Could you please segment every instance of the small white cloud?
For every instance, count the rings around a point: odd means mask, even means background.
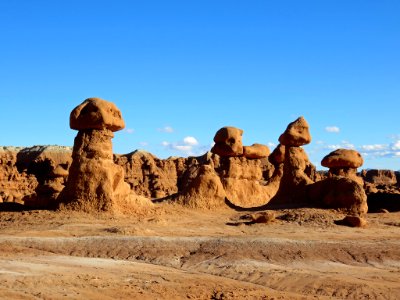
[[[325,131],[329,132],[330,133],[338,133],[340,132],[340,128],[336,126],[327,126],[326,128],[325,126]]]
[[[272,142],[269,142],[267,143],[268,147],[273,148],[274,148],[278,145],[277,144]]]
[[[372,145],[364,145],[360,146],[360,149],[366,151],[378,151],[387,149],[387,145],[381,144],[374,144]]]
[[[160,144],[165,147],[166,147],[170,145],[170,143],[166,141],[164,141]]]
[[[129,134],[132,134],[136,131],[134,129],[130,128],[126,128],[125,131],[126,132]]]
[[[391,149],[394,150],[400,150],[400,140],[395,141],[391,146]]]
[[[142,146],[147,146],[150,144],[147,142],[139,142],[139,145]]]
[[[199,144],[197,140],[196,139],[196,138],[189,136],[187,138],[186,136],[183,140],[184,144],[194,146]]]
[[[173,128],[169,126],[164,126],[166,127],[160,128],[159,127],[158,131],[166,133],[173,133],[174,131],[174,129]]]
[[[190,145],[172,145],[172,148],[179,151],[185,152],[189,154],[191,153],[193,147]]]

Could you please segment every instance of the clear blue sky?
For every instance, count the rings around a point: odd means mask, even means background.
[[[312,162],[319,166],[322,157],[337,147],[354,147],[364,154],[366,168],[381,168],[400,169],[400,1],[374,0],[316,1],[150,1],[74,1],[12,1],[0,0],[0,80],[1,126],[0,145],[29,146],[39,144],[72,145],[76,132],[68,128],[69,112],[86,98],[95,96],[115,102],[122,112],[128,129],[115,133],[114,148],[115,153],[127,153],[139,148],[149,151],[160,157],[175,155],[201,154],[210,148],[214,134],[220,127],[230,125],[244,129],[243,143],[275,143],[289,122],[302,115],[310,122],[313,141],[306,148]]]

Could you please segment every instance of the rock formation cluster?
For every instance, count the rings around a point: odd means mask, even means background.
[[[216,132],[214,139],[215,143],[210,152],[198,157],[160,159],[147,152],[138,150],[124,155],[113,155],[112,140],[115,132],[125,127],[120,110],[112,103],[98,98],[90,98],[75,108],[70,114],[70,127],[78,131],[73,148],[54,146],[37,146],[29,148],[0,147],[0,202],[14,202],[33,207],[55,207],[62,202],[62,207],[90,212],[95,211],[126,211],[132,206],[150,203],[147,198],[163,201],[172,201],[189,207],[212,209],[233,205],[237,207],[277,207],[320,206],[338,209],[347,212],[352,220],[352,216],[362,217],[368,211],[368,204],[373,211],[399,209],[400,187],[400,173],[387,170],[367,170],[357,173],[364,161],[356,150],[342,149],[335,150],[322,159],[321,165],[330,169],[326,172],[318,172],[310,162],[303,146],[312,141],[308,122],[302,117],[290,123],[279,138],[279,145],[270,153],[268,146],[256,143],[245,147],[242,142],[243,130],[235,127],[223,127]]]

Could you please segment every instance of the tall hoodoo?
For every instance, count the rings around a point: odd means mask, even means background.
[[[69,174],[65,188],[60,196],[61,201],[68,208],[90,212],[91,211],[115,211],[120,203],[126,200],[130,192],[129,185],[124,182],[124,171],[122,167],[115,164],[113,160],[112,144],[111,140],[114,136],[113,132],[123,129],[125,126],[120,110],[112,103],[98,98],[89,98],[72,111],[70,117],[70,127],[79,131],[75,139],[72,156],[73,161],[69,170]]]

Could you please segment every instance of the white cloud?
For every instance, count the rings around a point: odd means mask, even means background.
[[[164,126],[166,127],[160,128],[159,127],[158,131],[166,133],[173,133],[174,131],[174,129],[173,128],[169,126]]]
[[[139,142],[139,145],[142,146],[148,146],[149,144],[150,143],[146,142],[142,141],[144,142]]]
[[[190,145],[172,145],[172,148],[179,151],[185,152],[189,154],[191,153],[193,147]]]
[[[359,147],[361,150],[368,151],[376,151],[383,150],[387,149],[387,145],[383,144],[375,144],[371,145],[363,145]]]
[[[268,147],[273,148],[274,148],[278,145],[277,144],[272,142],[269,142],[267,143]]]
[[[197,139],[191,136],[186,136],[182,141],[176,142],[171,142],[163,141],[161,144],[163,147],[169,150],[176,151],[181,153],[184,155],[191,156],[204,154],[207,150],[208,152],[210,148],[209,146],[200,145]]]
[[[193,137],[189,136],[187,138],[186,136],[183,140],[183,142],[187,145],[195,146],[199,144],[197,140]]]
[[[338,133],[340,132],[340,128],[336,126],[327,126],[326,128],[325,126],[325,131],[329,132],[330,133]]]
[[[400,150],[400,140],[395,141],[391,146],[391,149],[394,150]]]
[[[129,134],[132,134],[136,131],[132,128],[126,128],[125,131],[126,132]]]

